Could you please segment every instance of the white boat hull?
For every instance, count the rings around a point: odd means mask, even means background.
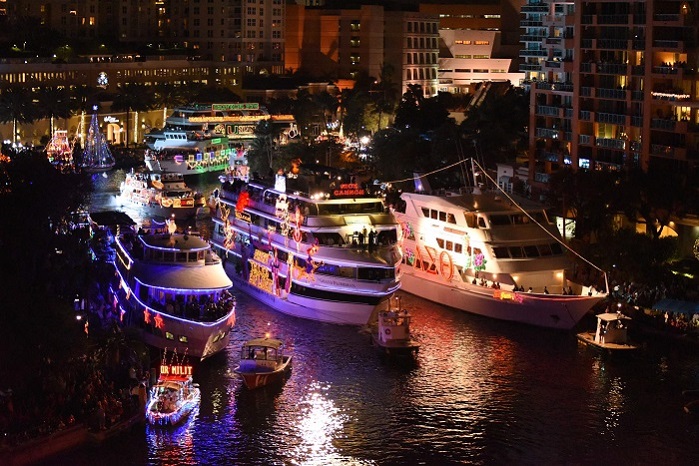
[[[289,298],[284,298],[271,294],[256,287],[244,280],[233,271],[227,268],[229,274],[237,289],[277,311],[290,316],[311,320],[335,324],[354,325],[360,326],[368,323],[374,311],[380,305],[327,301],[294,295],[289,295]]]
[[[463,283],[447,283],[439,276],[422,272],[409,267],[404,267],[401,279],[401,289],[407,292],[437,303],[474,314],[500,320],[516,322],[541,327],[564,330],[572,329],[596,303],[606,295],[584,296],[556,295],[547,295],[518,292],[511,294],[517,296],[517,300],[511,299],[501,299],[494,297],[495,289]]]
[[[202,165],[204,164],[198,164],[191,168],[188,163],[184,162],[178,163],[173,160],[155,160],[146,159],[145,163],[148,169],[152,171],[161,171],[178,173],[187,176],[199,175],[206,173],[216,173],[225,171],[228,166],[229,168],[229,162],[214,164]]]

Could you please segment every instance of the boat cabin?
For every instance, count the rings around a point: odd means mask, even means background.
[[[248,341],[244,344],[241,351],[240,370],[245,371],[253,370],[258,372],[265,371],[272,371],[276,369],[279,363],[281,363],[283,358],[283,343],[279,340],[267,338],[259,338]]]
[[[627,334],[628,328],[628,324],[631,320],[631,318],[622,314],[620,313],[604,313],[597,315],[597,325],[594,342],[600,344],[608,344],[612,343],[624,345],[629,343]]]

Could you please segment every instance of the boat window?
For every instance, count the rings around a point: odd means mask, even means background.
[[[173,334],[169,332],[165,332],[165,338],[169,340],[173,340],[175,339]]]
[[[539,254],[542,256],[548,256],[552,255],[552,253],[551,248],[549,244],[544,244],[542,245],[538,245]]]
[[[537,247],[532,245],[528,246],[524,246],[524,250],[526,257],[539,257],[539,253]]]
[[[508,248],[510,256],[513,258],[520,258],[524,257],[524,254],[521,247],[517,246],[512,247]]]
[[[507,225],[511,224],[511,219],[509,215],[489,215],[489,221],[492,226],[500,226]],[[481,218],[479,216],[479,223],[480,225],[480,220]]]
[[[436,240],[439,247],[443,249],[444,247],[444,240],[440,238],[437,238]]]
[[[319,245],[330,246],[342,246],[345,242],[341,235],[338,233],[314,233],[313,235],[318,241]]]
[[[375,268],[371,268],[361,267],[357,269],[357,275],[358,279],[363,280],[369,280],[378,281],[384,279],[390,279],[394,278],[394,269]]]
[[[478,219],[478,227],[481,228],[487,228],[484,218],[479,216]]]
[[[563,250],[560,244],[558,243],[551,243],[551,249],[554,255],[559,255],[563,254]]]
[[[514,224],[526,224],[530,223],[530,221],[529,217],[523,214],[521,215],[513,215],[512,218]]]
[[[447,216],[447,223],[456,224],[455,216],[451,213],[448,213]]]
[[[317,205],[318,209],[319,215],[330,215],[353,214],[382,213],[384,211],[382,202],[370,202],[368,203],[334,204],[327,203]],[[312,204],[308,204],[312,216],[315,208]]]
[[[470,213],[464,212],[464,216],[466,221],[467,226],[471,228],[476,228],[477,224],[476,216],[472,213]]]
[[[182,335],[177,339],[182,343],[188,343],[188,338],[186,336]]]
[[[205,256],[205,251],[201,250],[203,251],[198,251],[197,258],[198,261],[204,260]]]
[[[434,219],[438,219],[438,211],[435,210],[431,210],[430,213],[430,218]]]
[[[507,247],[501,247],[493,247],[493,252],[496,258],[501,259],[510,257]]]
[[[446,241],[446,249],[452,251],[454,250],[453,246],[453,242],[451,241]]]
[[[454,251],[457,253],[462,253],[462,244],[460,243],[456,243],[455,246]]]
[[[185,263],[187,262],[187,253],[185,252],[179,252],[177,253],[176,254],[176,262]]]
[[[439,211],[439,220],[445,222],[446,222],[446,212],[442,211]]]
[[[429,213],[429,209],[424,207],[421,208],[424,217],[429,218],[430,214]]]

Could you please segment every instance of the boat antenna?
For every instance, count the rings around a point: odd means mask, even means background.
[[[475,159],[471,159],[473,164],[479,168],[484,177],[490,181],[507,199],[523,213],[534,223],[538,226],[553,239],[567,250],[592,267],[603,274],[605,282],[605,292],[609,293],[609,287],[607,273],[602,269],[577,252],[542,225],[528,212],[520,205],[503,189],[496,182]]]

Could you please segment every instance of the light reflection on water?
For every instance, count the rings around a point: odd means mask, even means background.
[[[97,453],[103,466],[114,465],[226,464],[246,465],[559,464],[696,464],[699,460],[699,420],[683,413],[682,389],[699,387],[699,361],[695,351],[656,344],[629,358],[611,358],[579,345],[574,335],[524,327],[475,317],[406,295],[401,302],[412,311],[416,330],[423,343],[415,364],[386,360],[369,344],[369,335],[356,328],[310,322],[278,314],[242,295],[238,295],[238,318],[228,351],[195,368],[195,380],[201,385],[202,403],[198,413],[186,426],[166,435],[142,426],[94,450],[86,449],[67,454],[49,464],[93,465]],[[249,392],[231,370],[238,364],[241,342],[268,332],[286,342],[293,359],[292,375],[284,385]]]

